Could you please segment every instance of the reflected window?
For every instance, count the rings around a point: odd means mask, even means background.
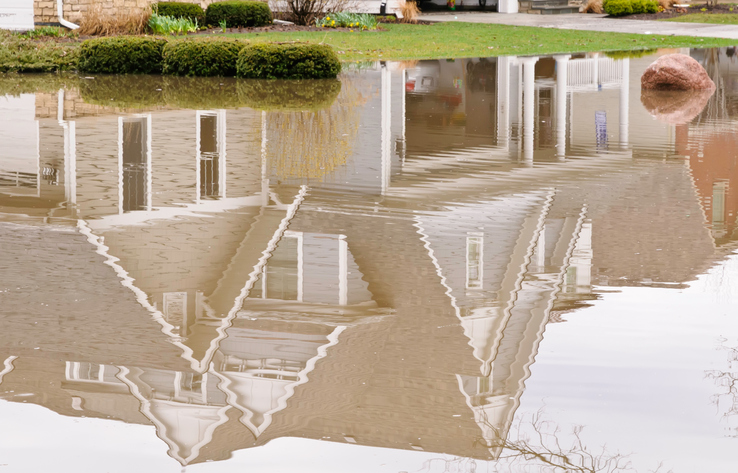
[[[118,368],[114,366],[95,364],[97,363],[79,362],[66,362],[66,379],[70,381],[78,381],[104,383],[118,383],[120,382],[116,376],[119,372]]]
[[[180,384],[179,388],[181,393],[202,393],[203,378],[203,374],[193,373],[183,373],[180,379]]]
[[[254,287],[251,297],[258,297],[270,299],[289,300],[298,300],[299,274],[299,264],[298,260],[299,238],[284,237],[272,254],[265,269]]]
[[[483,278],[483,237],[481,233],[470,233],[466,241],[467,245],[466,254],[466,266],[467,270],[466,285],[466,289],[477,289],[482,288]]]
[[[728,187],[728,181],[718,181],[713,184],[712,203],[712,225],[714,237],[723,237],[726,233],[725,220],[726,222],[726,198]]]
[[[197,111],[197,127],[198,199],[216,199],[225,197],[225,112]]]
[[[150,154],[149,149],[149,131],[150,117],[135,117],[131,118],[120,118],[120,156],[121,178],[121,212],[126,212],[142,210],[147,210],[149,205],[148,172]]]
[[[217,131],[217,116],[213,115],[201,115],[200,120],[200,193],[201,197],[219,197],[219,172],[218,165],[219,158],[218,154]]]
[[[187,292],[171,292],[163,294],[163,311],[166,321],[178,328],[183,325],[184,325],[187,318]]]

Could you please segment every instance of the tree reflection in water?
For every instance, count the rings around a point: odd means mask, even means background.
[[[738,346],[730,346],[725,344],[727,340],[723,339],[718,349],[726,351],[728,362],[727,370],[714,370],[706,371],[705,375],[707,379],[712,379],[719,388],[719,391],[711,397],[711,401],[716,407],[717,411],[721,416],[721,420],[727,424],[728,436],[738,438],[738,371],[734,371],[735,364],[738,364]]]
[[[585,443],[582,437],[584,426],[574,425],[569,432],[563,431],[559,425],[547,419],[542,409],[532,414],[521,415],[511,427],[510,432],[507,436],[490,425],[497,433],[500,440],[489,445],[491,449],[499,452],[498,459],[486,465],[483,471],[489,473],[638,473],[629,460],[630,454],[610,451],[606,444],[592,449]],[[448,459],[433,459],[425,462],[420,472],[441,471],[445,472],[472,473],[482,471],[479,462],[473,459],[456,457]],[[663,464],[659,464],[653,469],[646,470],[650,473],[673,473],[666,469]]]

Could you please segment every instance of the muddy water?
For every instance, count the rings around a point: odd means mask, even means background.
[[[0,472],[260,471],[269,472],[615,471],[734,472],[736,467],[738,327],[738,192],[738,78],[733,50],[686,51],[703,63],[719,87],[714,95],[640,95],[639,75],[654,58],[595,55],[448,60],[362,65],[331,82],[280,83],[140,77],[0,77],[0,181]]]

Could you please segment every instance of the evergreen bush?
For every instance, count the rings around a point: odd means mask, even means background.
[[[136,74],[146,74],[161,73],[163,60],[162,53],[164,47],[168,42],[163,39],[148,38],[127,36],[109,37],[86,40],[80,46],[78,69],[83,72],[96,73],[125,74],[129,73]]]
[[[188,19],[194,22],[196,21],[199,26],[203,26],[205,23],[205,12],[198,4],[179,2],[159,2],[152,5],[153,12],[163,16],[168,16],[176,18],[183,18]]]
[[[326,45],[304,44],[260,44],[245,46],[240,52],[237,63],[237,76],[245,78],[272,79],[312,79],[335,78],[341,70],[341,66],[337,56],[331,47]]]
[[[189,40],[173,41],[166,45],[163,51],[163,73],[182,76],[236,76],[236,65],[239,53],[246,43],[237,40],[217,39],[210,40]]]
[[[659,7],[660,5],[658,1],[659,0],[644,0],[644,13],[650,13],[648,14],[656,13],[659,11]]]
[[[604,0],[603,4],[603,8],[606,13],[611,16],[622,16],[629,15],[633,13],[633,9],[631,0]]]
[[[224,21],[227,27],[256,27],[270,25],[273,19],[271,10],[266,2],[255,1],[227,0],[210,4],[206,10],[206,23],[210,26],[218,26]]]

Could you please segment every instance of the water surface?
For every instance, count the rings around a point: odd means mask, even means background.
[[[643,57],[599,54],[378,63],[343,73],[339,80],[298,83],[147,77],[0,76],[0,162],[0,472],[347,471],[613,471],[735,472],[738,335],[738,192],[738,78],[733,50],[683,50],[703,63],[717,84],[716,94],[648,95],[640,92],[640,74],[662,51]]]

